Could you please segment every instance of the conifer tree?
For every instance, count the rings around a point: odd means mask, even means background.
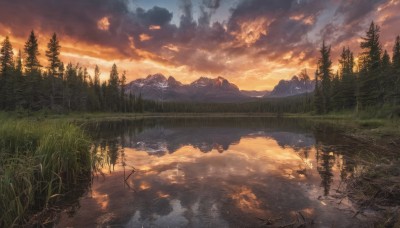
[[[316,98],[317,106],[321,108],[321,113],[328,113],[331,109],[331,75],[332,75],[331,71],[332,62],[330,58],[330,54],[331,48],[326,46],[324,41],[320,50],[321,55],[318,61],[317,72],[317,76],[316,74],[318,85],[318,91],[316,91]]]
[[[319,74],[318,69],[315,73],[315,85],[314,98],[314,102],[315,110],[317,114],[323,114],[323,102],[321,88],[319,76]]]
[[[17,57],[15,63],[16,61],[16,65],[15,68],[16,72],[17,72],[22,75],[23,68],[22,63],[22,54],[20,49],[18,52],[18,53]]]
[[[392,81],[394,85],[393,96],[393,102],[396,106],[396,104],[400,104],[400,36],[397,36],[395,42],[393,49],[393,53],[392,62],[393,70]]]
[[[26,104],[26,102],[24,98],[24,91],[22,85],[23,87],[24,81],[23,74],[22,57],[21,50],[19,50],[17,57],[15,61],[16,62],[15,71],[16,82],[15,93],[15,97],[16,107],[21,108],[23,108]]]
[[[331,106],[333,110],[339,110],[343,109],[343,97],[341,93],[342,91],[342,84],[339,76],[339,72],[338,71],[334,77],[333,76],[332,83],[332,104]]]
[[[121,104],[120,111],[125,112],[127,111],[126,102],[125,88],[126,84],[126,71],[124,71],[120,79],[120,96],[119,100]]]
[[[100,70],[98,66],[99,65],[96,65],[94,71],[94,77],[93,82],[94,92],[98,102],[98,109],[101,109],[99,108],[104,107],[104,98],[102,92],[100,80],[100,74],[101,76]]]
[[[41,66],[39,62],[38,57],[40,54],[39,52],[37,39],[35,35],[34,31],[31,31],[30,35],[26,43],[25,44],[24,51],[26,55],[25,64],[25,68],[27,71],[28,72],[37,71],[39,70]]]
[[[381,95],[382,90],[380,81],[381,60],[382,48],[379,40],[380,38],[379,31],[380,33],[380,28],[372,22],[369,29],[366,33],[366,36],[362,38],[362,41],[360,45],[363,51],[361,58],[362,60],[360,68],[360,79],[359,96],[362,107],[373,106],[381,102],[379,99]]]
[[[107,100],[108,100],[107,104],[110,109],[110,111],[117,111],[119,106],[119,94],[120,96],[119,89],[119,75],[116,64],[113,64],[110,74],[110,77],[108,83],[108,91]]]
[[[51,82],[50,105],[51,109],[55,109],[55,105],[59,103],[57,102],[56,101],[56,97],[57,98],[61,97],[60,93],[62,89],[62,85],[59,81],[59,74],[58,70],[60,69],[61,62],[59,58],[61,46],[60,46],[56,33],[54,33],[51,38],[48,44],[47,45],[46,56],[48,60],[48,67],[47,65],[49,79]]]
[[[0,52],[0,89],[0,109],[13,109],[14,104],[13,102],[14,96],[13,92],[14,82],[13,74],[14,72],[14,68],[13,49],[8,37],[8,36],[3,40]]]
[[[386,50],[385,50],[383,55],[382,58],[381,68],[380,77],[380,91],[379,95],[378,100],[381,104],[386,103],[390,103],[391,98],[393,94],[394,89],[394,85],[392,81],[391,82],[392,74],[392,69],[390,57]]]
[[[3,40],[1,49],[0,54],[0,61],[1,67],[0,72],[2,75],[9,74],[14,70],[14,57],[13,49],[8,36],[5,36],[7,37]]]
[[[354,71],[354,58],[353,54],[350,50],[349,48],[343,48],[343,50],[339,60],[340,80],[341,87],[339,93],[339,95],[342,99],[342,108],[347,109],[351,109],[355,107],[356,103],[356,79]]]
[[[56,33],[54,33],[51,38],[48,44],[47,45],[46,56],[48,60],[48,64],[47,68],[49,72],[49,74],[56,76],[57,72],[58,74],[59,67],[61,63],[59,56],[60,56],[60,51],[61,47],[57,38],[57,37]]]

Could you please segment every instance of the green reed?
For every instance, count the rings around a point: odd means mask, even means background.
[[[52,121],[17,120],[0,116],[0,227],[13,227],[28,223],[29,218],[32,214],[50,206],[66,193],[76,187],[82,179],[89,178],[92,164],[90,152],[90,141],[83,131],[78,127],[70,123],[62,121]]]

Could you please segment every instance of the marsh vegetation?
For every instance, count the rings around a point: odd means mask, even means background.
[[[83,181],[89,181],[91,170],[91,156],[89,152],[91,143],[89,139],[80,128],[70,123],[61,121],[54,122],[44,121],[19,120],[2,116],[0,118],[0,227],[12,227],[30,223],[36,221],[30,221],[34,214],[50,207],[61,199],[67,193],[74,190]]]

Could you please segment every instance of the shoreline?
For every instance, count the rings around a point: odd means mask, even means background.
[[[59,122],[82,123],[88,123],[106,121],[110,121],[137,120],[149,118],[272,118],[285,118],[303,120],[316,125],[313,127],[327,127],[327,130],[337,131],[340,134],[351,139],[370,146],[374,152],[358,156],[357,152],[355,158],[364,164],[366,168],[364,173],[348,181],[352,186],[361,186],[358,189],[353,187],[352,190],[345,193],[354,197],[353,199],[361,205],[367,201],[371,201],[370,206],[374,208],[379,207],[379,202],[390,200],[390,197],[378,196],[375,191],[385,191],[385,189],[379,189],[370,192],[371,186],[375,189],[381,187],[375,183],[380,183],[382,188],[393,186],[392,180],[394,176],[386,171],[398,167],[400,162],[397,158],[399,154],[398,148],[400,144],[400,121],[397,119],[392,120],[388,119],[363,119],[355,117],[351,115],[330,115],[322,116],[307,114],[285,114],[278,116],[274,113],[139,113],[72,113],[60,115],[43,113],[39,112],[26,115],[20,115],[10,112],[11,113],[0,112],[0,117],[6,122],[9,120],[18,120],[56,124]],[[386,224],[387,219],[397,215],[390,212],[394,208],[390,207],[384,213],[382,221],[378,224]],[[369,173],[380,173],[376,178]],[[360,206],[358,213],[362,213],[364,207]]]
[[[376,118],[360,118],[351,113],[320,115],[316,115],[309,113],[301,113],[297,114],[287,113],[280,114],[274,113],[149,113],[105,113],[75,112],[64,114],[58,114],[48,113],[42,112],[25,113],[21,114],[16,112],[0,112],[0,117],[4,117],[12,119],[23,119],[39,121],[45,120],[50,121],[60,120],[74,122],[116,121],[129,120],[136,120],[148,118],[289,118],[302,119],[320,124],[324,124],[329,125],[349,136],[362,140],[373,141],[380,144],[393,144],[400,147],[400,119]]]

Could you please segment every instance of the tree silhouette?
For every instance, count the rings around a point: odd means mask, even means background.
[[[39,52],[37,39],[33,30],[32,30],[28,39],[28,40],[25,44],[24,51],[26,55],[25,62],[25,68],[27,71],[28,72],[37,71],[39,70],[41,66],[39,62],[38,57],[40,54]]]
[[[380,33],[380,28],[372,22],[369,29],[366,34],[367,35],[361,39],[363,40],[360,45],[363,51],[361,55],[360,70],[360,81],[359,94],[358,94],[361,105],[363,108],[375,105],[379,103],[382,104],[382,100],[379,100],[382,91],[380,82],[381,58],[382,48],[379,40],[380,38],[379,31]]]
[[[320,53],[321,55],[318,61],[317,71],[316,76],[317,85],[316,98],[316,102],[318,102],[317,107],[320,107],[319,113],[323,114],[324,113],[328,113],[331,109],[331,79],[332,75],[331,71],[332,62],[330,56],[331,48],[325,45],[325,40],[321,46]]]

